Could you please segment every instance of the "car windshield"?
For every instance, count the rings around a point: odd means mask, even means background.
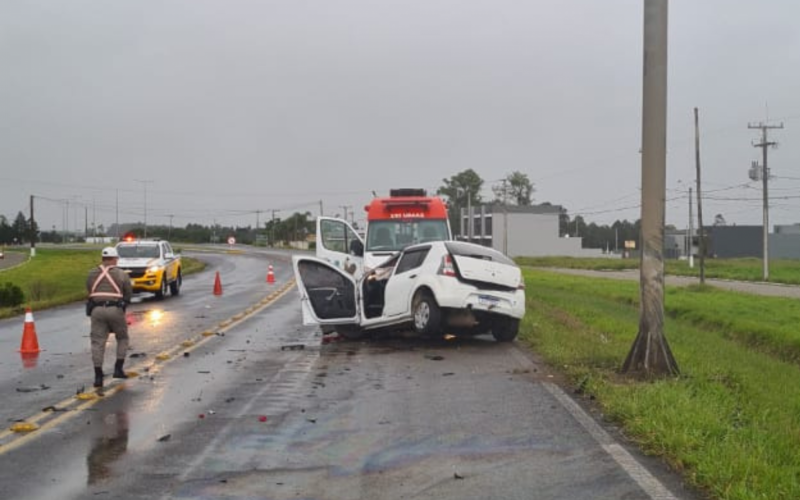
[[[414,244],[435,241],[450,240],[447,221],[443,219],[413,219],[411,220],[388,220],[370,221],[368,227],[366,251],[396,251],[401,250],[407,246]]]
[[[160,254],[159,249],[157,245],[122,245],[117,247],[118,254],[122,258],[157,258]]]

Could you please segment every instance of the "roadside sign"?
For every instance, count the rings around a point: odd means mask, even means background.
[[[228,237],[227,242],[229,245],[234,245],[236,240],[235,239],[233,236],[229,236],[231,237]]]

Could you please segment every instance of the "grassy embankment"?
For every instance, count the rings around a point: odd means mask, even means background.
[[[639,269],[639,259],[599,258],[541,257],[520,257],[514,260],[524,266],[580,269],[603,270]],[[707,278],[714,278],[747,281],[762,281],[762,259],[750,258],[740,259],[705,259],[705,274]],[[789,284],[800,284],[800,260],[771,260],[770,265],[770,282]],[[699,276],[699,260],[695,260],[694,268],[690,268],[687,261],[671,260],[665,260],[665,273],[670,275],[693,276]]]
[[[520,338],[529,344],[553,366],[566,373],[577,387],[596,398],[607,418],[621,425],[626,433],[648,454],[658,455],[686,477],[687,481],[722,499],[800,499],[800,353],[800,304],[797,300],[749,295],[703,287],[668,287],[665,294],[665,332],[682,374],[678,377],[648,382],[630,380],[618,373],[637,333],[639,313],[639,287],[638,282],[570,276],[541,270],[525,269],[528,307]]]
[[[63,249],[41,248],[37,250],[36,257],[15,268],[0,271],[0,284],[11,283],[20,287],[25,295],[25,302],[22,307],[12,308],[8,307],[0,308],[0,318],[10,317],[24,312],[24,308],[30,306],[34,311],[83,300],[86,296],[85,281],[89,270],[100,263],[99,248],[84,249]],[[182,273],[186,275],[202,270],[206,265],[199,260],[182,256]]]

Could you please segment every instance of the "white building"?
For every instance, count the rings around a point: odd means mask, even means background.
[[[458,239],[477,243],[491,247],[511,257],[524,256],[538,257],[543,256],[598,257],[608,256],[600,249],[583,249],[581,237],[560,237],[559,224],[559,216],[563,207],[555,205],[506,206],[496,204],[472,207],[472,217],[468,216],[467,209],[461,209],[460,228]],[[472,222],[471,234],[469,224],[470,218]]]

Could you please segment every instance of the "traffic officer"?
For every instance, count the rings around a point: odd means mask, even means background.
[[[109,333],[113,332],[117,341],[116,360],[113,374],[114,378],[127,378],[123,366],[128,347],[129,340],[125,309],[130,302],[132,294],[132,286],[128,275],[116,266],[119,256],[115,247],[107,247],[102,250],[102,263],[90,271],[86,283],[88,294],[87,315],[91,317],[91,330],[90,334],[92,355],[95,374],[94,387],[103,387],[103,365],[106,343]]]

